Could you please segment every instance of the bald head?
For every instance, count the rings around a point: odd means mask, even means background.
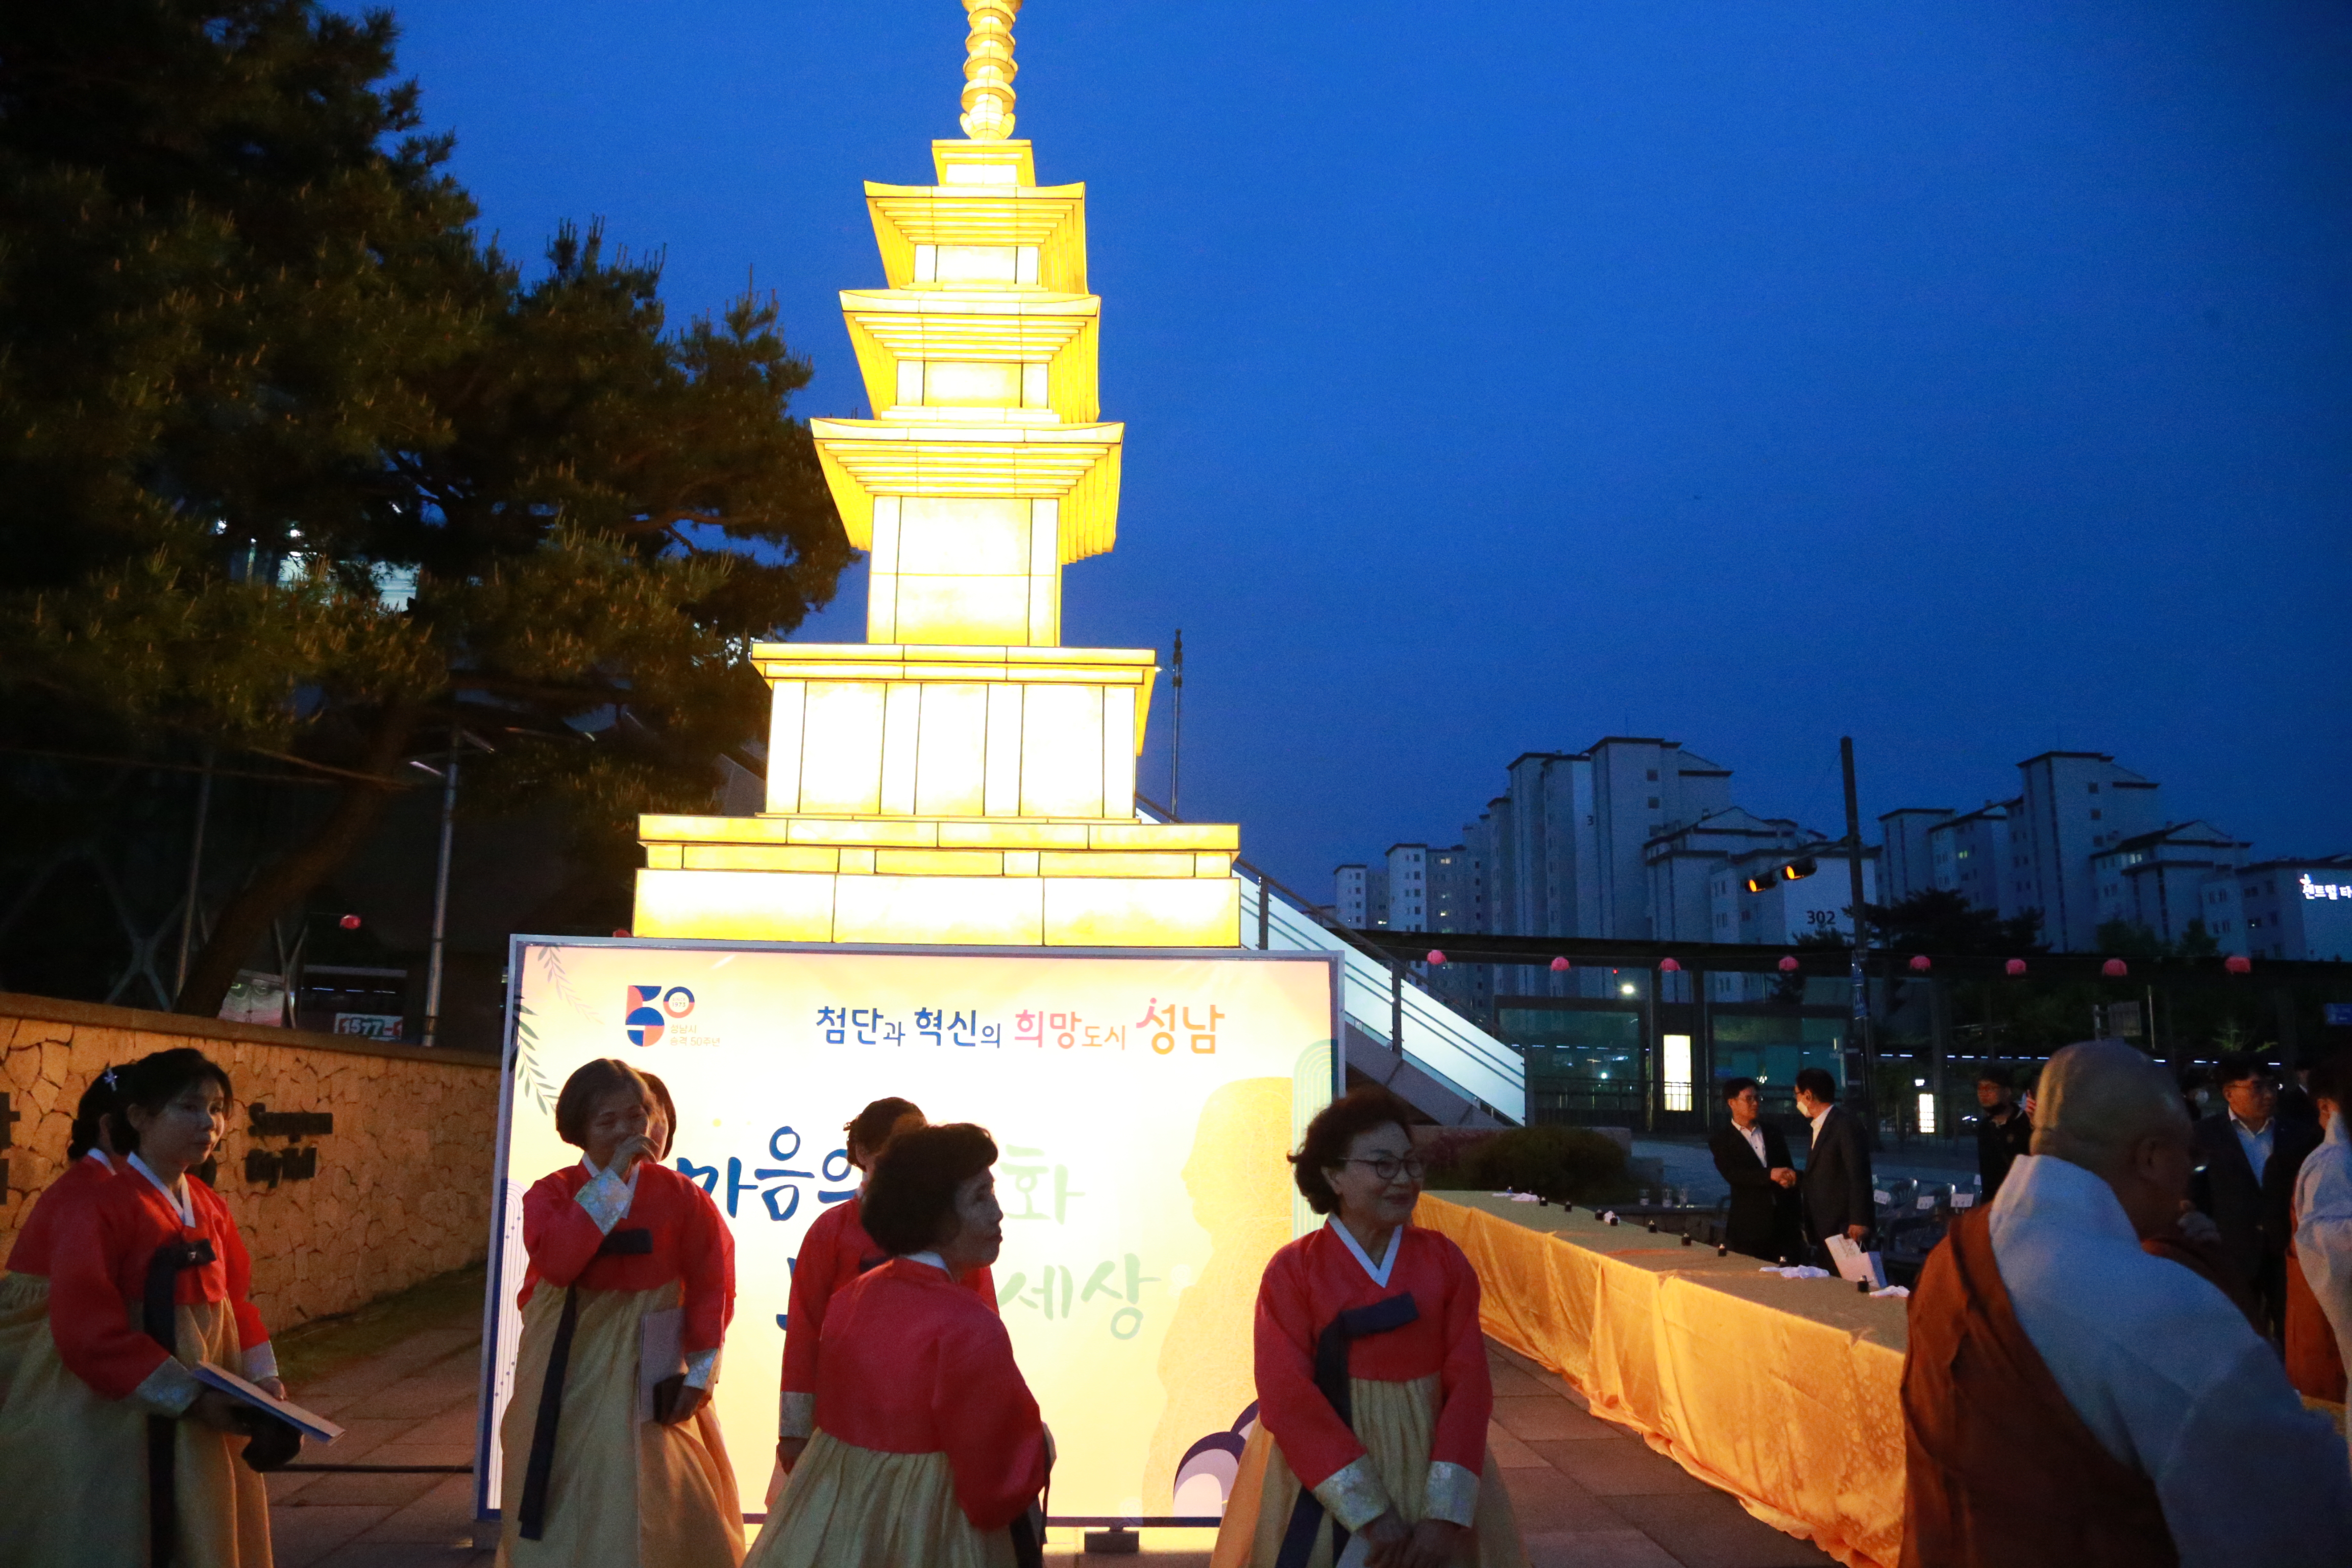
[[[2186,1132],[2189,1120],[2177,1088],[2164,1067],[2120,1040],[2098,1040],[2070,1046],[2053,1055],[2041,1077],[2032,1147],[2032,1154],[2053,1156],[2104,1175],[2110,1174],[2137,1143],[2152,1135]]]

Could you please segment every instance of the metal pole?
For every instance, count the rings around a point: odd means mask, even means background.
[[[1267,878],[1261,872],[1257,879],[1257,946],[1262,952],[1269,948],[1269,893]]]
[[[1402,963],[1392,958],[1391,962],[1391,1038],[1392,1049],[1401,1062],[1404,1058],[1403,1024],[1403,995],[1404,968]]]
[[[460,736],[453,728],[444,777],[444,789],[423,1037],[423,1044],[429,1047],[436,1044],[445,963],[446,931],[453,837],[454,812],[457,790]]]
[[[176,1005],[179,993],[184,989],[190,962],[199,893],[201,868],[215,757],[215,747],[206,746],[195,816],[175,974],[173,1001]]]
[[[1181,821],[1180,800],[1181,768],[1181,708],[1183,684],[1183,648],[1181,628],[1177,628],[1174,637],[1172,665],[1171,732],[1169,797],[1169,809],[1171,819]]]
[[[1842,737],[1840,745],[1847,831],[1846,835],[1853,931],[1851,965],[1853,1030],[1852,1048],[1860,1055],[1863,1105],[1871,1141],[1875,1143],[1877,1125],[1874,1105],[1874,1054],[1864,953],[1869,937],[1862,865],[1862,841],[1852,737]]]

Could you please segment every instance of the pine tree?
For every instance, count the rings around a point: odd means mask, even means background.
[[[475,205],[446,171],[451,139],[423,134],[415,84],[392,80],[395,29],[387,13],[348,17],[307,0],[82,0],[0,9],[0,700],[21,731],[110,731],[121,744],[193,743],[273,757],[337,783],[335,804],[222,910],[176,1004],[211,1015],[274,916],[320,884],[367,837],[411,755],[441,751],[459,728],[496,747],[468,778],[491,797],[562,804],[588,822],[708,805],[716,757],[760,731],[766,693],[745,655],[827,601],[852,554],[791,400],[811,374],[782,340],[774,301],[745,296],[719,317],[669,329],[658,296],[659,261],[608,253],[596,228],[559,230],[533,279],[474,232]]]

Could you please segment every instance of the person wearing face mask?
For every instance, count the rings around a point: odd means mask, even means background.
[[[828,1208],[810,1226],[793,1268],[782,1365],[778,1453],[779,1472],[789,1475],[813,1436],[818,1357],[825,1314],[834,1297],[865,1272],[887,1261],[887,1254],[861,1224],[865,1187],[877,1159],[893,1138],[926,1126],[922,1110],[903,1098],[887,1097],[870,1103],[845,1127],[846,1154],[862,1177],[859,1194]],[[959,1281],[993,1311],[997,1308],[992,1273],[984,1265],[961,1277]],[[769,1500],[772,1506],[776,1488],[772,1484]]]
[[[1505,1488],[1486,1447],[1493,1395],[1479,1315],[1479,1282],[1461,1250],[1444,1237],[1409,1223],[1422,1189],[1423,1163],[1412,1148],[1409,1109],[1387,1089],[1360,1087],[1317,1113],[1292,1161],[1297,1186],[1326,1225],[1280,1249],[1265,1268],[1254,1329],[1259,1422],[1244,1448],[1211,1562],[1215,1568],[1303,1568],[1337,1563],[1377,1568],[1523,1568],[1526,1559]]]
[[[709,1398],[734,1300],[733,1242],[722,1216],[698,1184],[659,1163],[676,1120],[652,1085],[625,1061],[591,1060],[568,1078],[555,1105],[556,1129],[584,1158],[537,1182],[523,1198],[523,1240],[529,1258],[512,1397],[500,1426],[503,1468],[499,1568],[562,1568],[610,1560],[613,1542],[630,1542],[629,1562],[730,1568],[742,1560],[743,1538],[736,1483]],[[653,1382],[653,1411],[643,1411],[644,1354],[674,1344],[684,1367]]]
[[[153,1054],[116,1071],[120,1117],[110,1129],[124,1169],[95,1188],[75,1224],[58,1226],[47,1238],[48,1310],[46,1330],[27,1345],[0,1409],[0,1552],[11,1563],[123,1568],[164,1562],[184,1568],[267,1568],[271,1560],[267,1489],[254,1464],[283,1462],[247,1452],[259,1426],[235,1399],[199,1384],[193,1368],[209,1361],[284,1397],[267,1330],[252,1303],[250,1257],[222,1201],[191,1173],[216,1152],[233,1096],[228,1075],[197,1050],[184,1047]]]
[[[997,1146],[986,1130],[967,1123],[902,1131],[879,1152],[863,1197],[862,1225],[889,1257],[835,1294],[826,1309],[815,1378],[813,1434],[750,1554],[744,1568],[982,1568],[1041,1563],[1045,1533],[1039,1499],[1049,1479],[1053,1447],[999,1316],[961,1281],[997,1259],[1003,1217],[993,1189]]]
[[[83,1227],[94,1198],[122,1167],[107,1121],[118,1110],[120,1069],[109,1068],[94,1078],[80,1098],[71,1126],[67,1166],[36,1200],[7,1255],[5,1276],[0,1276],[0,1403],[4,1403],[16,1364],[47,1323],[51,1256],[57,1234]]]

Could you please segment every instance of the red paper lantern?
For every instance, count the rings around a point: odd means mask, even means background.
[[[1444,965],[1448,962],[1446,954],[1441,950],[1431,949],[1426,955],[1426,961],[1432,965]]]
[[[2011,977],[2021,977],[2026,974],[2028,966],[2023,959],[2013,958],[2007,961],[2004,966],[2006,974]]]
[[[1669,957],[1662,960],[1658,965],[1660,972],[1669,973],[1679,973],[1682,967],[1675,959]]]
[[[1927,973],[1931,968],[1931,962],[1927,954],[1916,954],[1909,961],[1909,968],[1916,973]]]
[[[626,939],[630,937],[631,933],[629,930],[624,928],[614,930],[612,934],[614,939]]]
[[[360,929],[362,923],[362,918],[354,913],[347,913],[341,917],[338,923],[341,930],[352,931]]]
[[[1557,973],[1567,972],[1570,970],[1572,966],[1570,961],[1564,956],[1557,956],[1550,961],[1549,967],[1551,971]]]
[[[2252,968],[2252,959],[2246,955],[2233,954],[2225,958],[2224,966],[2226,972],[2234,974],[2242,974],[2250,973]]]
[[[2105,976],[2112,978],[2121,978],[2128,975],[2128,966],[2121,958],[2110,958],[2103,963],[2101,972]]]
[[[1794,955],[1785,955],[1778,963],[1778,969],[1784,973],[1794,973],[1800,967],[1800,961]]]

